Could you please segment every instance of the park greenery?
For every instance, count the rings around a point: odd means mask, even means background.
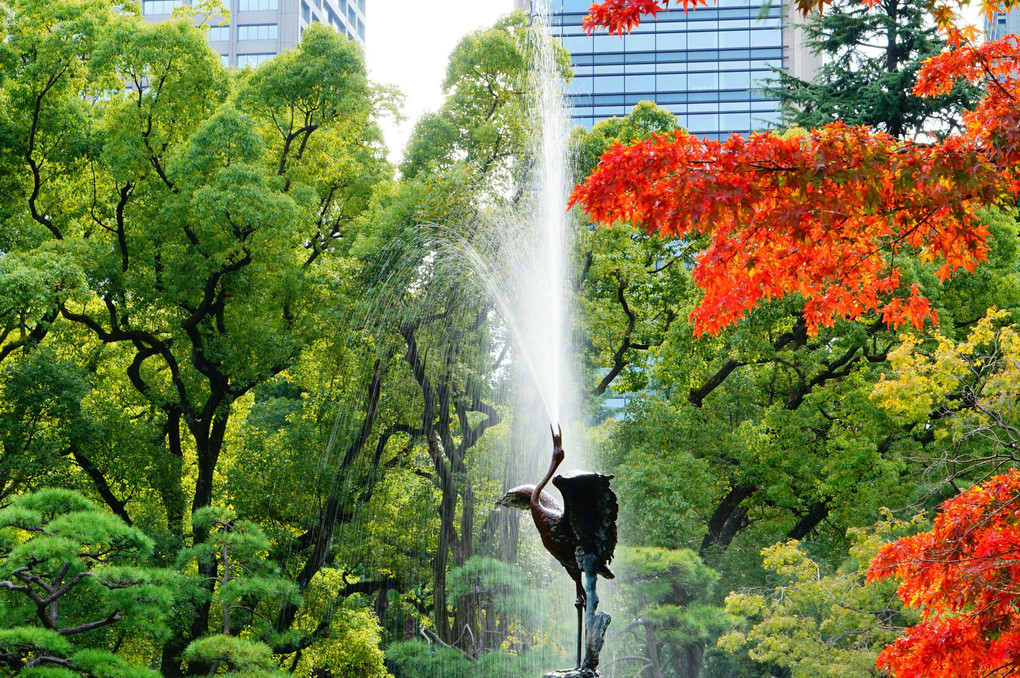
[[[529,77],[542,38],[520,12],[465,37],[450,56],[443,107],[419,120],[399,168],[388,163],[379,123],[399,109],[399,94],[368,80],[359,47],[319,23],[306,28],[300,44],[256,69],[225,69],[207,43],[209,4],[152,25],[134,4],[103,0],[0,0],[0,675],[45,678],[223,675],[369,678],[537,676],[572,663],[573,596],[563,573],[538,545],[530,522],[492,505],[510,487],[537,479],[534,450],[548,454],[547,421],[534,433],[508,320],[489,292],[507,283],[496,264],[488,288],[465,259],[504,260],[518,237],[506,216],[526,208],[536,179]],[[812,83],[780,75],[769,87],[784,105],[784,130],[719,144],[688,137],[669,113],[645,101],[626,116],[570,133],[576,207],[571,212],[571,337],[581,369],[583,425],[571,430],[618,493],[620,542],[601,606],[614,616],[601,666],[607,677],[685,678],[1001,676],[1020,663],[1017,574],[1020,420],[1020,236],[1015,218],[1018,42],[974,48],[940,3],[897,0],[867,4],[839,0],[808,18],[808,35],[831,58]],[[657,0],[607,0],[591,21],[617,32],[670,3]],[[605,407],[613,393],[633,395],[619,411]],[[553,46],[557,67],[569,79],[569,56]]]

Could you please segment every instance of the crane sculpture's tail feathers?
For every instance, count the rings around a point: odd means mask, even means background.
[[[577,538],[577,546],[582,552],[595,555],[597,559],[596,572],[606,578],[615,578],[607,566],[612,561],[617,540],[616,523],[618,512],[617,498],[610,486],[611,475],[587,472],[570,472],[554,477],[552,483],[560,492],[564,501],[564,516]]]

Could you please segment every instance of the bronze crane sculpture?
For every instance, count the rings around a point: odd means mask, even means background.
[[[616,522],[618,511],[617,499],[608,482],[614,476],[589,472],[571,472],[552,478],[565,456],[561,431],[552,431],[553,443],[552,463],[539,485],[521,485],[510,490],[495,504],[530,511],[545,548],[556,558],[575,582],[577,597],[575,604],[578,614],[577,667],[593,672],[598,661],[597,650],[585,660],[585,667],[581,662],[582,619],[586,616],[590,635],[597,604],[596,583],[598,574],[610,580],[614,575],[608,566],[612,559],[617,539]],[[550,480],[564,498],[562,508],[550,494],[543,491]],[[601,636],[597,644],[601,648]]]

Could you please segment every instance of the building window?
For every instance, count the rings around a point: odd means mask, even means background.
[[[364,41],[365,35],[365,27],[363,21],[359,18],[357,22],[357,31],[360,38]]]
[[[358,0],[358,7],[364,15],[365,11],[365,0]]]
[[[208,36],[209,41],[228,41],[230,38],[230,26],[210,26]]]
[[[143,0],[143,14],[147,16],[152,15],[156,15],[171,14],[174,8],[183,6],[183,0]]]
[[[230,63],[230,59],[229,55],[225,55],[221,54],[220,57],[220,61],[221,65],[225,67],[229,67]]]
[[[687,78],[685,74],[658,74],[657,79],[658,91],[685,91],[687,88]]]
[[[769,45],[780,45],[782,41],[782,33],[781,29],[761,29],[750,32],[750,45],[759,47]]]
[[[575,77],[565,86],[565,92],[573,94],[586,94],[592,92],[592,77]]]
[[[690,74],[688,82],[690,90],[697,91],[712,91],[718,89],[718,73],[698,73],[696,74]]]
[[[747,30],[729,30],[720,32],[719,45],[722,48],[738,48],[743,47],[745,48],[750,46],[750,32]]]
[[[626,78],[626,92],[646,92],[651,93],[655,91],[655,75],[628,75]]]
[[[696,32],[688,34],[688,49],[714,49],[718,47],[718,32]]]
[[[625,50],[629,52],[644,51],[653,51],[655,48],[655,34],[630,34],[623,39]]]
[[[335,13],[331,6],[327,3],[324,10],[325,22],[329,25],[335,27],[337,22],[337,18]]]
[[[302,0],[301,7],[302,13],[302,17],[306,23],[311,23],[311,10],[309,6]]]
[[[711,132],[719,130],[718,115],[688,115],[688,127],[691,132]]]
[[[271,60],[275,55],[275,53],[259,53],[255,54],[237,54],[237,64],[238,68],[243,68],[247,66],[257,67]]]
[[[611,93],[622,92],[624,88],[624,80],[623,76],[602,76],[594,79],[594,93]]]
[[[720,115],[720,130],[728,132],[749,132],[752,128],[750,113],[725,113]]]
[[[276,40],[278,35],[277,24],[254,24],[252,25],[239,25],[237,37],[238,41],[253,40]]]
[[[239,0],[239,11],[274,11],[278,10],[278,0]]]
[[[750,71],[738,71],[736,72],[722,72],[720,75],[720,85],[722,89],[738,90],[747,89],[751,86]]]

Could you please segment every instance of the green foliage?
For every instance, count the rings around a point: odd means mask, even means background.
[[[811,339],[804,330],[800,299],[788,299],[759,306],[736,327],[713,337],[694,340],[686,317],[701,297],[688,270],[697,255],[699,242],[649,242],[635,229],[619,226],[582,231],[578,238],[582,320],[578,323],[593,395],[631,393],[627,407],[603,425],[604,455],[620,498],[621,535],[631,545],[694,549],[719,575],[723,591],[766,585],[769,575],[754,554],[782,539],[811,540],[813,560],[832,569],[845,558],[847,529],[872,524],[881,506],[901,506],[927,495],[930,480],[951,471],[937,462],[943,447],[921,455],[939,426],[922,423],[932,412],[908,396],[895,399],[920,411],[910,422],[890,415],[894,410],[872,398],[872,390],[889,368],[884,362],[904,340],[877,321],[837,324]],[[1014,215],[992,212],[981,215],[992,234],[988,271],[955,278],[940,288],[936,268],[921,262],[904,268],[904,280],[931,294],[947,337],[958,334],[991,306],[1016,307],[1016,224]],[[574,132],[580,180],[613,140],[628,141],[670,131],[671,121],[646,103],[626,118],[599,125],[591,132]],[[708,649],[714,675],[766,669]],[[701,657],[688,645],[679,666],[701,666]],[[861,109],[888,115],[889,110],[863,103]],[[650,663],[653,652],[634,652]],[[934,463],[924,475],[927,457]],[[889,79],[874,87],[891,87]]]
[[[476,675],[474,665],[462,651],[430,644],[420,640],[392,643],[387,650],[387,666],[396,678],[423,678],[433,676],[443,676],[447,678],[469,678]]]
[[[773,586],[766,590],[730,594],[726,601],[726,610],[735,619],[740,620],[740,628],[719,639],[720,648],[732,653],[746,652],[753,661],[787,670],[792,678],[869,678],[883,675],[874,665],[879,651],[896,637],[906,621],[901,606],[895,597],[895,586],[889,582],[865,584],[867,565],[878,549],[889,537],[910,528],[906,523],[882,522],[875,529],[854,531],[850,559],[836,570],[828,571],[825,566],[811,559],[800,544],[794,541],[777,544],[762,551],[765,567],[773,573]]]
[[[192,642],[184,652],[183,659],[187,662],[192,662],[204,665],[213,664],[216,675],[231,675],[243,678],[274,678],[288,675],[276,667],[270,646],[266,644],[241,638],[224,635],[210,635]]]
[[[414,179],[425,172],[442,172],[459,163],[498,189],[513,190],[515,177],[521,170],[520,159],[529,146],[531,130],[527,88],[538,41],[544,39],[529,24],[525,14],[519,11],[500,20],[492,27],[469,34],[454,49],[443,85],[447,98],[440,110],[424,116],[417,124],[405,151],[400,170],[405,179]],[[564,77],[569,79],[569,54],[557,44],[550,47]]]
[[[644,665],[637,668],[652,667],[662,675],[674,678],[687,678],[696,674],[706,645],[714,641],[729,624],[729,620],[715,601],[714,590],[720,575],[706,566],[694,551],[686,549],[668,549],[653,547],[619,547],[614,565],[619,589],[613,596],[625,607],[627,624],[612,651],[616,657],[630,657],[629,662],[642,661]]]
[[[657,347],[664,343],[671,327],[688,313],[695,290],[689,271],[695,251],[688,243],[650,236],[632,225],[618,224],[608,228],[574,228],[575,255],[581,262],[579,316],[583,318],[584,356],[593,394],[600,397],[611,386],[615,393],[640,391],[651,385],[652,373],[648,368],[656,359]],[[627,117],[610,119],[596,124],[591,132],[575,127],[571,141],[575,181],[580,181],[595,168],[599,158],[614,143],[627,143],[648,138],[655,134],[669,134],[678,129],[674,115],[648,102],[639,102]]]
[[[371,609],[347,601],[344,606],[332,614],[331,622],[333,630],[328,640],[320,641],[303,651],[292,674],[298,678],[309,678],[327,673],[338,678],[387,678],[391,675],[385,669],[383,652],[380,648],[381,642],[381,631],[378,619]]]
[[[534,593],[533,587],[528,584],[528,577],[519,567],[491,558],[475,556],[450,572],[449,589],[452,597],[459,600],[472,599],[470,604],[478,606],[479,612],[489,618],[483,625],[488,633],[498,636],[507,632],[501,631],[499,626],[520,626],[532,628],[536,620]]]
[[[485,652],[475,661],[459,650],[426,643],[420,640],[393,643],[387,650],[387,666],[396,678],[499,678],[505,676],[538,675],[557,662],[547,650],[536,650],[523,655],[513,655],[497,652]]]
[[[929,448],[931,463],[926,490],[938,497],[940,492],[955,492],[963,485],[979,482],[989,475],[1014,466],[1010,442],[1017,419],[1015,405],[1020,384],[1020,373],[1017,369],[1020,338],[1007,310],[990,309],[986,315],[976,322],[965,336],[957,340],[939,332],[926,341],[918,337],[907,337],[889,357],[892,373],[873,387],[872,399],[905,427],[926,426],[933,436]]]
[[[7,664],[3,675],[15,675],[25,677],[78,678],[82,676],[90,678],[156,678],[160,673],[146,667],[134,666],[113,652],[99,649],[75,649],[74,645],[52,630],[27,627],[19,627],[9,630],[0,629],[0,665]]]
[[[294,583],[283,576],[275,564],[267,559],[270,543],[259,526],[249,521],[239,520],[231,510],[217,506],[208,506],[195,511],[192,516],[192,527],[204,537],[199,543],[181,551],[178,557],[178,567],[183,568],[192,562],[197,563],[200,571],[213,571],[217,574],[211,578],[213,604],[220,609],[220,634],[227,638],[243,629],[252,635],[261,636],[269,631],[265,624],[267,615],[257,613],[260,605],[267,606],[270,613],[286,602],[294,602],[298,592]],[[234,647],[226,640],[210,646],[202,645],[192,653],[192,661],[201,661],[209,647]],[[250,644],[246,641],[239,646],[238,660],[231,659],[227,663],[242,665]],[[210,561],[215,562],[215,568],[209,568]]]
[[[37,668],[56,669],[76,675],[133,678],[154,674],[110,650],[130,638],[142,642],[157,642],[168,637],[167,616],[174,604],[187,595],[179,590],[190,586],[188,581],[172,572],[144,566],[154,544],[140,530],[103,511],[76,492],[52,488],[16,498],[0,515],[0,661],[28,676]]]
[[[637,403],[631,408],[632,415],[612,428],[611,448],[616,459],[612,472],[618,477],[614,482],[620,501],[620,533],[629,534],[634,543],[650,546],[676,548],[695,543],[702,529],[699,516],[710,510],[714,496],[713,487],[714,475],[709,461],[695,454],[701,444],[707,444],[716,435],[704,425],[701,418],[682,411],[678,412],[657,399],[647,398]],[[676,489],[681,482],[687,489],[682,493],[677,493]]]
[[[627,115],[621,118],[615,117],[596,123],[590,131],[577,127],[571,133],[572,165],[576,183],[580,183],[595,169],[602,154],[606,152],[612,143],[626,144],[650,138],[654,135],[670,134],[680,129],[673,114],[649,101],[641,101]]]
[[[534,446],[509,425],[524,419],[509,409],[510,331],[473,259],[514,249],[501,210],[527,201],[533,128],[527,85],[537,37],[519,12],[465,38],[452,53],[443,108],[419,122],[395,184],[375,121],[393,98],[368,81],[359,49],[323,25],[309,26],[297,48],[252,71],[225,70],[191,17],[150,25],[135,6],[99,0],[8,0],[0,13],[0,522],[0,672],[45,677],[213,674],[373,677],[471,677],[535,675],[565,663],[553,641],[572,646],[572,609],[556,621],[532,570],[504,560],[546,564],[537,546],[517,543],[517,527],[487,508]],[[936,272],[923,264],[903,269],[938,306],[944,339],[906,343],[880,325],[841,323],[810,340],[804,333],[797,299],[763,306],[723,336],[695,341],[686,318],[699,297],[690,272],[700,243],[653,239],[630,227],[575,228],[576,344],[583,348],[593,419],[604,393],[644,392],[590,437],[597,468],[617,474],[622,542],[602,607],[616,616],[610,644],[670,678],[689,678],[729,619],[718,605],[725,590],[770,586],[754,610],[730,603],[744,635],[728,664],[747,671],[834,673],[837,657],[864,673],[867,655],[848,645],[865,618],[825,598],[844,584],[854,605],[869,610],[873,600],[856,588],[857,565],[844,565],[846,527],[873,523],[879,504],[903,505],[925,491],[917,450],[962,439],[956,422],[979,423],[928,369],[928,347],[948,356],[987,307],[1020,308],[1015,215],[988,213],[993,249],[988,265],[932,293]],[[674,131],[675,118],[645,101],[628,116],[574,134],[575,169],[586,175],[609,145]],[[859,106],[907,128],[928,124],[897,102],[913,66],[855,89]],[[986,347],[1013,350],[1006,331],[955,360],[953,378],[1015,401],[1009,370],[980,371]],[[865,12],[835,31],[841,48],[888,25]],[[915,62],[928,33],[911,17],[910,50],[899,63]],[[793,534],[805,539],[800,550],[772,550],[763,570],[759,550]],[[63,593],[42,607],[27,594],[41,583]],[[893,374],[876,393],[889,351],[897,361]],[[963,441],[976,456],[990,447],[973,434]],[[822,101],[804,114],[845,115]],[[933,426],[930,405],[953,413]],[[567,76],[565,51],[553,53]]]
[[[192,16],[153,24],[141,18],[137,4],[125,7],[105,0],[14,1],[0,12],[5,37],[0,48],[0,398],[0,501],[47,481],[86,490],[118,517],[98,511],[89,519],[71,516],[52,521],[60,536],[43,535],[13,544],[5,561],[52,566],[71,561],[70,577],[87,571],[79,552],[90,539],[117,543],[103,556],[112,559],[69,591],[60,616],[77,623],[116,599],[121,620],[85,633],[97,648],[119,643],[127,654],[175,673],[188,643],[210,633],[250,633],[275,642],[297,638],[284,621],[275,629],[277,612],[296,603],[295,561],[311,555],[275,544],[255,522],[200,510],[220,499],[252,510],[259,488],[226,482],[244,449],[238,442],[239,425],[252,405],[251,391],[298,366],[343,311],[336,292],[353,289],[357,264],[347,253],[377,188],[392,175],[375,118],[389,95],[368,83],[360,48],[325,26],[309,26],[299,46],[254,73],[224,70]],[[296,509],[276,515],[261,505],[250,513],[282,541],[303,532],[324,483],[303,464],[291,469]],[[172,606],[146,568],[149,557],[162,564],[180,562],[206,583],[181,587]],[[329,440],[328,412],[319,420],[297,454],[312,465]],[[164,616],[150,619],[129,593],[149,587]],[[34,518],[19,505],[10,507],[12,519],[31,522]],[[86,606],[77,603],[108,587],[113,588]]]
[[[821,13],[810,15],[803,26],[810,48],[820,56],[822,63],[813,81],[809,83],[779,71],[766,92],[780,100],[788,124],[811,128],[839,120],[849,125],[875,126],[895,137],[914,138],[927,133],[946,134],[960,127],[960,114],[977,100],[977,89],[965,84],[958,85],[950,94],[934,98],[914,96],[912,92],[921,63],[944,50],[945,43],[932,22],[926,4],[914,0],[888,0],[869,5],[853,2],[834,2]]]

